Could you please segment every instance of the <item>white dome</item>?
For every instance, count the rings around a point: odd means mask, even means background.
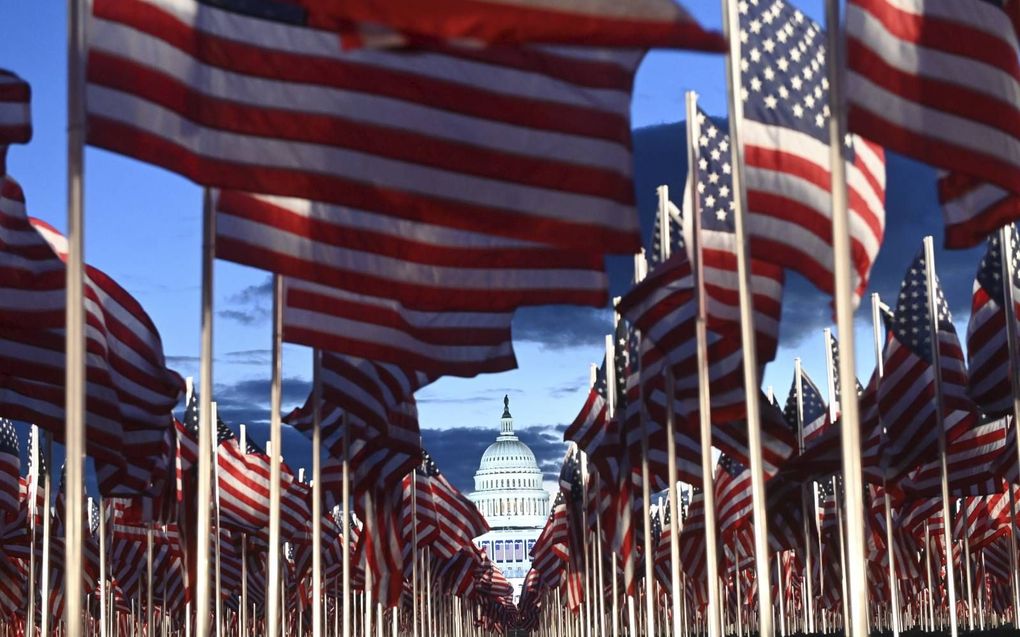
[[[479,466],[479,472],[500,471],[508,471],[516,473],[522,470],[539,472],[537,461],[531,449],[524,443],[515,437],[511,439],[504,439],[502,435],[498,440],[490,445],[483,454]]]
[[[482,456],[479,467],[474,477],[475,489],[469,496],[486,518],[492,528],[541,528],[548,513],[548,495],[543,486],[543,476],[533,452],[527,445],[519,440],[513,430],[513,420],[509,410],[509,398],[504,396],[504,409],[500,423],[500,433],[495,442],[488,447]]]

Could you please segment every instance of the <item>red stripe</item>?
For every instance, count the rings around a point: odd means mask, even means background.
[[[725,50],[719,35],[702,29],[684,16],[674,21],[612,17],[587,14],[580,11],[562,11],[496,2],[453,0],[431,0],[428,12],[421,13],[421,5],[411,0],[378,1],[338,4],[330,0],[302,0],[302,4],[311,9],[310,18],[313,23],[327,28],[348,30],[352,23],[382,24],[403,33],[438,39],[469,39],[492,43],[553,42],[569,44],[629,46],[658,46],[687,48],[721,52]]]
[[[637,234],[588,224],[522,214],[507,210],[376,187],[341,177],[273,167],[258,167],[199,156],[175,142],[119,122],[90,115],[88,143],[172,170],[201,184],[243,191],[290,196],[300,192],[310,199],[374,211],[391,216],[515,238],[549,243],[554,246],[585,251],[633,252],[639,247]]]

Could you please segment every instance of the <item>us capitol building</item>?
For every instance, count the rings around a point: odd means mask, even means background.
[[[475,544],[484,549],[490,558],[500,569],[514,587],[514,602],[518,600],[525,577],[531,565],[530,553],[549,515],[549,494],[543,487],[543,476],[532,450],[516,436],[513,430],[513,420],[509,408],[509,398],[505,395],[499,435],[482,455],[479,467],[474,476],[475,489],[468,497],[485,517],[492,531],[475,539]]]

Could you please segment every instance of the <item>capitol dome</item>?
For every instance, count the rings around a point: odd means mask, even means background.
[[[480,461],[479,468],[474,477],[475,491],[468,497],[474,502],[493,528],[542,526],[548,513],[548,495],[543,486],[543,476],[533,452],[513,431],[513,419],[509,409],[509,399],[505,395],[503,412],[500,422],[500,432],[496,440],[486,449]]]

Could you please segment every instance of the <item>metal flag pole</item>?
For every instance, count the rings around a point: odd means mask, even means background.
[[[964,561],[965,576],[964,581],[966,587],[967,593],[968,629],[973,632],[975,627],[974,604],[972,587],[971,568],[970,553],[968,536],[969,532],[968,525],[965,518],[964,530],[962,546]]]
[[[241,605],[240,614],[241,620],[244,625],[243,634],[247,635],[248,631],[248,587],[247,540],[246,534],[242,534],[241,545]]]
[[[896,571],[893,537],[891,503],[884,475],[883,476],[883,490],[884,510],[886,529],[886,537],[888,568],[888,577],[890,586],[891,618],[893,637],[899,637],[901,628],[901,613],[899,595],[899,584]],[[878,293],[871,293],[873,334],[876,363],[876,372],[880,382],[884,374],[884,362],[882,354],[882,341],[880,331],[880,310],[881,300]]]
[[[203,192],[203,234],[202,257],[201,316],[199,415],[197,475],[196,556],[196,592],[194,610],[195,624],[194,637],[210,637],[209,623],[210,593],[209,563],[211,523],[210,503],[212,499],[213,440],[215,429],[213,425],[211,405],[213,380],[213,290],[215,247],[215,219],[212,190],[206,188]]]
[[[218,462],[214,466],[214,473],[216,477],[214,484],[215,501],[216,549],[215,553],[216,559],[216,589],[217,629],[219,630],[220,623],[219,614],[221,607],[221,586],[220,531],[220,501],[219,497]],[[247,533],[241,532],[242,587],[242,606],[241,615],[246,618],[248,612],[247,607]],[[247,436],[246,425],[242,423],[239,427],[239,447],[245,454],[247,449]],[[216,405],[214,402],[213,407],[214,417],[216,413]],[[213,418],[218,421],[218,417]]]
[[[1013,284],[1015,273],[1013,269],[1013,249],[1012,242],[1013,224],[1005,224],[999,231],[1000,252],[1003,287],[1003,299],[1009,367],[1008,371],[1011,385],[1013,422],[1014,430],[1020,440],[1020,366],[1017,362],[1020,357],[1020,342],[1018,332]],[[1011,533],[1013,574],[1014,626],[1020,628],[1020,620],[1017,616],[1020,611],[1020,575],[1016,562],[1016,535],[1018,531],[1016,521],[1016,511],[1012,510],[1010,529]],[[1015,509],[1015,499],[1010,485],[1011,502]],[[1020,464],[1020,442],[1016,445],[1018,458]]]
[[[48,611],[48,603],[50,592],[50,579],[51,521],[50,508],[51,496],[50,489],[51,483],[49,465],[45,471],[39,473],[43,488],[42,531],[42,548],[40,582],[40,634],[48,637],[50,626],[50,615]],[[52,457],[51,433],[45,431],[43,435],[44,447],[43,456],[49,462]]]
[[[747,417],[749,459],[752,487],[753,524],[757,575],[759,582],[765,584],[758,587],[760,637],[774,637],[768,544],[765,484],[761,440],[758,367],[751,292],[750,243],[745,227],[747,206],[747,195],[743,180],[743,144],[740,130],[743,118],[740,69],[741,49],[739,18],[736,0],[722,0],[723,21],[729,44],[727,62],[728,104],[729,108],[734,219],[741,333],[744,362],[744,380]]]
[[[839,377],[851,383],[857,378],[855,367],[853,284],[851,260],[845,153],[846,123],[841,61],[845,59],[839,0],[826,0],[826,20],[828,41],[827,72],[829,84],[828,100],[831,114],[828,125],[830,153],[834,300],[837,328],[845,355],[840,357]],[[850,626],[848,633],[855,637],[868,637],[868,622],[865,535],[863,519],[864,503],[858,398],[855,391],[843,391],[841,410],[842,459],[845,497],[848,574],[844,573],[849,594],[846,624]]]
[[[944,399],[942,389],[942,375],[938,331],[938,321],[933,241],[931,236],[926,236],[923,241],[924,249],[926,284],[926,298],[928,307],[929,335],[936,399],[936,421],[940,467],[943,523],[943,535],[946,557],[946,582],[949,606],[950,637],[957,637],[958,631],[956,612],[956,601],[955,578],[952,572],[953,561],[952,550],[950,499],[948,476],[947,443],[944,426]]]
[[[147,633],[151,633],[154,619],[153,606],[153,531],[151,523],[148,523],[146,530],[146,629]]]
[[[343,522],[342,527],[342,541],[343,545],[342,568],[343,581],[342,594],[342,620],[343,630],[342,637],[351,637],[351,590],[350,585],[352,574],[350,559],[350,482],[349,462],[350,444],[350,424],[348,415],[345,409],[342,415],[343,438],[342,445],[342,478],[341,493]]]
[[[698,181],[698,154],[697,141],[700,137],[700,126],[697,113],[697,92],[689,91],[685,95],[687,126],[688,175],[687,182],[687,205],[693,221],[691,236],[691,262],[697,306],[697,313],[695,327],[698,377],[699,423],[703,487],[704,525],[709,604],[706,617],[708,637],[722,637],[721,617],[722,608],[717,584],[719,577],[718,539],[713,479],[711,405],[707,326],[707,304],[704,291],[703,258],[701,247],[701,214],[696,188]],[[671,506],[675,506],[675,483],[671,495]],[[670,438],[670,452],[676,454]],[[672,417],[672,409],[667,409],[668,417]],[[671,480],[677,480],[676,474],[671,474]],[[670,425],[668,432],[674,431]],[[749,428],[752,422],[748,419]]]
[[[1010,562],[1011,574],[1010,581],[1012,589],[1013,608],[1014,616],[1014,627],[1020,627],[1020,623],[1017,622],[1016,614],[1020,608],[1020,598],[1018,598],[1018,592],[1020,592],[1020,581],[1018,581],[1017,548],[1017,526],[1016,522],[1017,516],[1017,512],[1016,491],[1013,485],[1007,483],[1006,487],[1009,493],[1010,499]]]
[[[605,335],[605,360],[607,408],[607,420],[611,420],[616,417],[616,410],[617,398],[616,393],[617,385],[615,363],[615,343],[613,335]],[[610,557],[612,564],[611,569],[612,575],[611,579],[612,589],[612,637],[620,637],[620,615],[618,581],[618,577],[615,553],[611,553]]]
[[[929,626],[934,631],[935,619],[934,601],[933,590],[933,577],[932,570],[934,566],[931,556],[931,541],[928,521],[926,520],[924,524],[925,542],[925,563],[928,591],[928,604]]]
[[[804,599],[806,632],[813,633],[815,629],[813,584],[813,543],[811,539],[811,515],[813,511],[809,501],[814,493],[814,481],[801,485],[803,528],[803,533],[805,545],[804,575]],[[804,408],[801,359],[797,356],[794,360],[795,376],[795,391],[797,407],[797,426],[799,453],[803,454],[805,450],[803,412]],[[831,361],[827,361],[827,365],[831,370]]]
[[[321,468],[321,398],[322,390],[321,375],[322,355],[320,349],[312,349],[313,367],[313,408],[312,455],[312,511],[312,637],[322,637],[323,620],[322,613],[322,561],[321,557],[322,547],[321,541],[322,505]]]
[[[108,611],[107,586],[106,575],[107,566],[106,547],[106,541],[105,502],[101,495],[98,500],[99,519],[98,520],[99,542],[99,597],[100,627],[99,631],[100,637],[107,637],[108,631],[107,617]]]
[[[280,611],[280,513],[281,491],[280,487],[281,471],[280,461],[281,455],[282,352],[283,290],[283,277],[274,273],[273,278],[272,364],[271,368],[270,443],[272,450],[270,454],[270,505],[269,528],[268,565],[266,589],[266,634],[270,637],[276,637],[279,633]]]
[[[86,121],[85,112],[85,11],[87,3],[83,0],[68,0],[68,46],[67,229],[65,336],[65,477],[66,481],[64,563],[64,626],[67,635],[83,635],[82,617],[83,527],[82,496],[84,492],[86,385],[84,283],[84,151]],[[49,578],[49,570],[44,568],[43,576]]]
[[[37,514],[36,507],[38,500],[38,492],[40,475],[39,468],[40,455],[39,451],[40,439],[40,430],[36,425],[32,425],[30,431],[30,447],[29,452],[30,460],[29,482],[30,486],[28,495],[29,509],[30,514],[29,521],[30,536],[29,545],[29,569],[27,615],[27,635],[35,636],[35,609],[36,575],[35,548],[37,536],[36,518]]]
[[[571,443],[580,464],[582,495],[581,501],[582,529],[582,548],[584,556],[583,569],[584,613],[587,637],[593,637],[595,627],[592,604],[594,595],[591,589],[592,580],[591,573],[591,564],[589,548],[589,531],[587,515],[588,489],[588,471],[586,457],[577,447],[576,443]]]
[[[214,597],[213,608],[215,615],[215,631],[216,637],[221,637],[223,630],[222,593],[221,548],[222,539],[221,530],[219,472],[218,456],[213,465],[213,519],[215,531],[213,537],[214,569],[213,567],[214,583],[213,589]],[[211,423],[219,423],[217,404],[214,400],[211,404]],[[242,436],[240,447],[242,454],[246,448],[246,443],[244,439],[244,429],[242,425]],[[209,430],[212,436],[217,436],[218,426]],[[211,441],[216,450],[217,442]]]
[[[419,608],[418,597],[418,528],[417,505],[417,475],[419,467],[417,466],[410,471],[411,485],[410,507],[411,511],[411,532],[412,536],[411,553],[412,566],[411,581],[412,613],[411,612],[412,637],[418,637],[418,612]],[[423,442],[419,436],[419,448]],[[394,621],[394,636],[396,631],[396,625]],[[396,616],[396,608],[394,608],[394,616]]]
[[[785,596],[785,592],[782,563],[782,552],[777,550],[776,557],[777,578],[778,588],[778,605],[780,633],[782,637],[786,637],[786,619]]]

